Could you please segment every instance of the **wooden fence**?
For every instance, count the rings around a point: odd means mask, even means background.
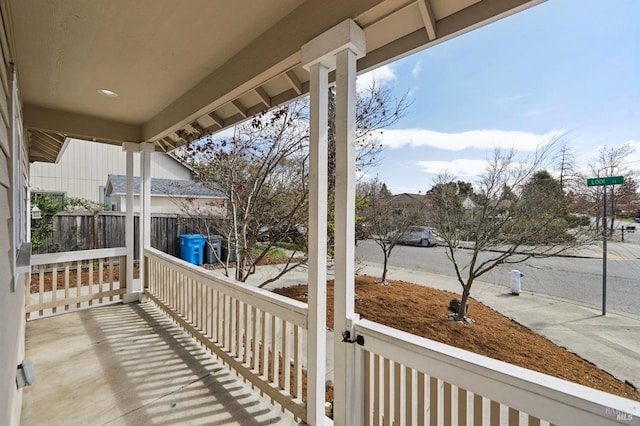
[[[53,217],[54,232],[38,250],[34,250],[34,254],[88,250],[121,247],[125,247],[125,212],[68,212],[59,214]],[[174,256],[180,256],[179,234],[199,233],[202,229],[211,229],[211,219],[205,218],[196,218],[167,214],[154,214],[151,218],[151,246],[161,251]],[[135,259],[139,258],[138,251],[139,247],[138,240],[139,215],[135,214],[134,219],[134,253]]]

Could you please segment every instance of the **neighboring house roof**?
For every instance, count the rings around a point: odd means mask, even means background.
[[[427,199],[428,199],[428,195],[424,194],[401,193],[401,194],[392,195],[391,198],[394,202],[411,202],[418,201],[422,202]]]
[[[184,180],[179,180],[151,178],[151,195],[165,195],[179,197],[219,198],[225,198],[225,193],[211,188],[202,183]],[[108,178],[106,191],[107,195],[126,195],[126,176],[109,174]],[[140,177],[134,177],[134,194],[139,195],[140,191]]]

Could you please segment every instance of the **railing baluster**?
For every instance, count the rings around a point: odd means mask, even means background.
[[[89,285],[89,293],[91,297],[89,301],[89,306],[93,306],[94,285],[94,260],[90,258],[89,263],[88,277]]]
[[[110,258],[111,259],[108,259],[109,268],[108,266],[109,280],[109,290],[111,293],[114,289],[114,279],[115,281],[114,274],[114,258]],[[113,295],[109,295],[109,301],[113,301]]]
[[[45,269],[45,265],[40,265],[39,268],[39,287],[38,302],[41,306],[42,305],[44,301],[44,291]],[[44,312],[41,308],[39,311],[39,316],[42,317],[44,313]]]
[[[283,320],[282,323],[282,373],[284,376],[284,383],[283,387],[287,394],[291,394],[291,361],[290,340],[288,322]]]
[[[104,259],[100,258],[98,262],[99,275],[98,279],[99,285],[99,291],[101,294],[104,290]],[[101,304],[104,302],[104,298],[100,298],[98,302]]]
[[[56,303],[57,299],[57,275],[58,277],[57,269],[57,264],[53,264],[55,265],[52,268],[52,302]],[[56,313],[58,311],[57,310],[56,306],[52,306],[52,313]]]
[[[242,357],[243,363],[248,364],[250,351],[249,347],[250,343],[250,312],[249,305],[245,303],[242,303],[243,315],[243,326],[242,349]]]
[[[301,328],[295,324],[294,329],[294,363],[295,367],[294,372],[295,376],[294,381],[295,383],[294,390],[296,398],[301,400],[302,396],[302,372],[301,349]]]
[[[231,352],[234,356],[238,357],[240,352],[239,341],[239,330],[240,326],[239,305],[239,301],[235,297],[232,301],[232,325],[231,330],[232,334],[231,341],[232,347]]]
[[[271,352],[272,356],[271,360],[272,378],[272,382],[279,388],[279,356],[278,345],[277,332],[278,318],[274,316],[271,316]]]
[[[79,260],[76,263],[76,297],[78,297],[82,296],[82,262],[83,261]],[[81,305],[80,301],[76,305],[76,309],[80,309]]]
[[[252,361],[254,371],[259,371],[259,337],[259,333],[260,329],[259,324],[260,323],[259,318],[260,313],[258,311],[255,307],[252,307]]]
[[[364,405],[364,425],[372,425],[373,410],[373,406],[372,402],[373,394],[372,365],[371,360],[372,354],[368,351],[364,351],[364,367],[364,393],[363,397]]]
[[[64,262],[64,299],[67,300],[69,299],[69,288],[70,282],[69,284],[70,276],[70,263],[68,262]],[[69,310],[69,304],[65,302],[64,306],[64,310],[67,311]]]
[[[373,408],[374,420],[373,424],[376,426],[379,426],[382,415],[382,407],[381,400],[382,402],[381,385],[381,365],[380,361],[381,357],[377,354],[373,354],[374,360],[374,371],[373,375],[374,381],[374,389]]]
[[[269,374],[268,373],[269,367],[268,369],[269,362],[268,353],[268,332],[269,328],[267,322],[267,313],[263,311],[261,313],[261,346],[262,352],[261,367],[261,373],[264,377],[268,378]]]

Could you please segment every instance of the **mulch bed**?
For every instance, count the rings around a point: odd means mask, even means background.
[[[357,276],[355,291],[359,298],[355,303],[355,311],[365,318],[407,332],[496,359],[640,402],[640,392],[627,383],[621,381],[582,358],[557,345],[490,308],[474,300],[469,301],[469,315],[475,322],[467,325],[447,319],[449,300],[460,295],[401,281],[390,280],[388,286],[377,284],[379,278],[368,276]],[[306,284],[274,290],[279,294],[305,302]],[[327,326],[333,329],[333,282],[329,280],[327,291]]]

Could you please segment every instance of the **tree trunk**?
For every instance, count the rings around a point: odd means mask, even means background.
[[[457,320],[460,321],[464,320],[466,312],[468,300],[470,293],[471,285],[470,283],[463,287],[463,292],[460,305],[459,310],[457,314]]]
[[[383,271],[381,279],[382,284],[386,284],[386,278],[388,267],[388,260],[389,254],[385,249],[384,253],[383,270]]]

